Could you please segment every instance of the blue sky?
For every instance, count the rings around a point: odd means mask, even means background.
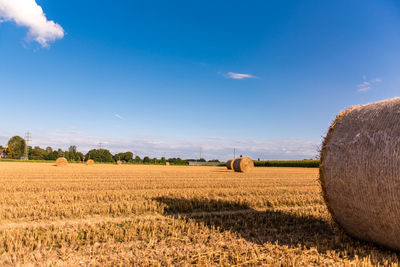
[[[31,131],[33,145],[60,147],[64,148],[74,144],[84,152],[101,142],[113,152],[130,150],[142,155],[176,157],[198,157],[200,145],[205,157],[225,160],[231,156],[234,147],[238,148],[238,153],[264,159],[301,159],[315,156],[322,137],[337,113],[348,107],[398,96],[400,91],[400,3],[396,1],[347,1],[151,1],[88,1],[0,0],[0,87],[2,112],[0,116],[0,144],[5,144],[10,136]],[[21,12],[22,8],[36,10],[31,19]]]

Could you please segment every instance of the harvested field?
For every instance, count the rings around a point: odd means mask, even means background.
[[[184,266],[189,264],[206,265],[283,265],[288,266],[309,265],[398,265],[399,256],[394,252],[352,239],[330,227],[331,220],[321,195],[317,168],[255,168],[249,173],[235,173],[223,167],[166,166],[94,164],[90,169],[83,164],[70,164],[63,168],[57,168],[51,163],[34,163],[0,162],[0,265],[21,265],[31,263],[38,265],[90,266],[95,265],[173,265]]]

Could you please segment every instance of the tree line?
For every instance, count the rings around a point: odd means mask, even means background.
[[[42,148],[38,146],[33,146],[35,147],[28,146],[28,160],[55,160],[60,157],[64,157],[69,161],[73,161],[77,162],[84,161],[91,159],[97,162],[111,163],[119,160],[123,162],[130,163],[160,164],[164,164],[168,161],[170,164],[177,165],[185,165],[188,161],[197,161],[195,159],[190,159],[172,158],[166,159],[164,156],[159,159],[146,156],[142,158],[136,156],[131,152],[117,153],[113,155],[109,150],[103,148],[97,149],[92,149],[85,154],[77,151],[76,145],[72,145],[66,150],[59,149],[55,150],[50,147]],[[12,136],[8,142],[6,148],[0,146],[0,152],[4,151],[9,159],[20,159],[24,157],[26,145],[25,140],[19,136]],[[204,158],[197,160],[198,161],[206,162]],[[219,162],[219,160],[211,160],[208,162]]]

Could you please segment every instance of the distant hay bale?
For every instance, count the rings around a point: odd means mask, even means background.
[[[118,165],[122,165],[122,161],[119,160],[115,163]]]
[[[320,179],[324,198],[333,219],[345,232],[354,237],[379,244],[400,251],[400,129],[400,98],[394,98],[366,105],[354,106],[339,114],[331,126],[323,143],[321,152]]]
[[[233,165],[233,167],[234,171],[239,172],[247,172],[251,170],[254,166],[254,164],[250,157],[243,157],[242,158],[238,158],[234,160]]]
[[[85,164],[90,165],[94,165],[94,160],[90,159],[86,161],[88,162]]]
[[[56,162],[56,166],[67,166],[68,164],[68,162],[66,158],[62,157],[58,158],[57,158]]]
[[[236,159],[231,159],[226,162],[226,166],[228,170],[232,170],[233,168],[233,164],[235,160]]]
[[[165,162],[165,166],[170,166],[170,163],[169,162]]]

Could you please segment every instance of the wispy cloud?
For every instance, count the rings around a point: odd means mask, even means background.
[[[226,75],[226,77],[233,79],[239,79],[237,80],[252,78],[259,78],[255,76],[250,74],[236,73],[232,72],[228,72]]]
[[[121,120],[125,120],[125,118],[118,114],[115,114],[114,116],[119,119]]]
[[[226,139],[226,138],[218,136],[208,136],[204,137],[206,140],[215,141],[221,141]]]
[[[366,76],[364,74],[363,78],[363,82],[356,87],[358,88],[357,91],[360,92],[365,92],[370,90],[373,89],[374,85],[374,84],[382,82],[382,79],[380,78],[376,78],[371,80],[367,80]]]
[[[29,28],[28,39],[31,39],[37,42],[43,47],[48,47],[48,43],[64,37],[64,31],[62,27],[58,24],[53,21],[47,20],[42,8],[37,4],[35,0],[0,0],[0,22],[7,21],[14,21],[17,25]]]

